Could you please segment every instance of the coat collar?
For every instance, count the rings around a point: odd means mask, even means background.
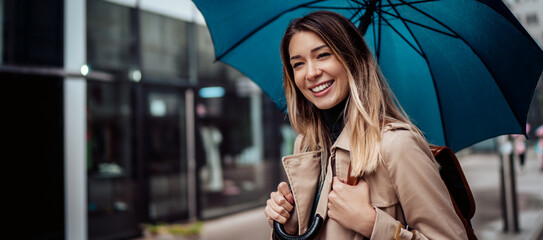
[[[345,150],[350,151],[350,137],[352,133],[351,126],[348,124],[347,123],[343,130],[340,134],[337,139],[334,143],[331,148],[331,151],[335,150],[335,148],[340,148]]]
[[[352,134],[352,130],[350,126],[351,125],[347,123],[343,130],[340,134],[337,139],[334,143],[331,148],[331,151],[333,151],[337,148],[340,148],[350,152],[350,137]],[[410,125],[406,123],[398,122],[392,122],[384,125],[382,133],[383,134],[387,133],[385,132],[401,129],[411,129]]]

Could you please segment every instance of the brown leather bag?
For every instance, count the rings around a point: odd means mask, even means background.
[[[471,223],[471,219],[474,215],[475,211],[475,202],[468,183],[457,158],[453,151],[450,148],[442,146],[429,146],[436,160],[441,165],[440,174],[442,179],[447,187],[456,212],[458,216],[462,221],[468,235],[468,240],[476,240],[477,238],[474,233]]]

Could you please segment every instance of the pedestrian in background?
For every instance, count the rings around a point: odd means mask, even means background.
[[[518,156],[520,169],[522,171],[524,171],[525,161],[526,143],[526,139],[524,135],[520,134],[515,134],[513,135],[514,141],[514,146],[515,154]]]
[[[518,157],[519,161],[519,164],[521,172],[524,172],[525,168],[526,139],[525,135],[521,134],[515,134],[513,135],[514,141],[514,149],[515,153]],[[530,131],[530,124],[526,124],[526,133],[527,135]]]
[[[537,128],[536,129],[536,135],[537,139],[535,147],[535,151],[538,158],[539,164],[539,169],[542,173],[543,171],[543,125],[541,125]]]
[[[269,223],[276,221],[284,225],[287,232],[295,235],[305,233],[312,218],[317,213],[325,219],[322,228],[316,239],[361,239],[367,236],[376,239],[467,239],[467,234],[455,211],[446,187],[440,177],[438,167],[426,141],[416,126],[411,123],[393,96],[378,66],[362,36],[351,22],[340,14],[326,11],[318,11],[291,21],[281,42],[281,57],[283,62],[284,86],[290,123],[299,135],[295,141],[295,154],[282,159],[290,183],[281,182],[276,191],[271,193],[265,211]],[[356,185],[346,184],[351,175],[359,181]]]

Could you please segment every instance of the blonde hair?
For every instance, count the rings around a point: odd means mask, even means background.
[[[295,84],[293,70],[289,62],[289,46],[292,36],[301,31],[309,31],[315,33],[329,46],[346,70],[350,92],[344,113],[345,127],[351,129],[352,133],[350,137],[352,174],[360,176],[374,172],[379,164],[383,126],[387,123],[394,122],[401,122],[411,125],[411,130],[420,133],[418,129],[412,124],[392,93],[386,81],[362,36],[351,22],[340,14],[327,11],[317,11],[300,18],[294,19],[289,25],[281,42],[281,56],[283,64],[283,81],[290,123],[296,132],[304,135],[303,145],[306,151],[323,151],[325,157],[332,143],[329,132],[320,114],[320,110],[305,98]],[[325,161],[321,168],[325,167]]]

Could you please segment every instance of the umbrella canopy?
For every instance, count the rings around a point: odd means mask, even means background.
[[[267,93],[280,109],[285,110],[285,98],[282,83],[282,67],[279,50],[280,41],[287,26],[291,20],[317,10],[328,10],[338,12],[352,21],[364,35],[365,39],[376,57],[383,73],[402,106],[416,125],[423,131],[430,142],[437,145],[447,146],[456,151],[483,140],[503,134],[523,133],[528,111],[535,87],[543,69],[543,53],[541,49],[501,1],[489,0],[367,0],[304,1],[278,0],[269,1],[245,0],[230,1],[214,0],[193,0],[206,20],[214,43],[216,59],[235,67],[254,81]]]

